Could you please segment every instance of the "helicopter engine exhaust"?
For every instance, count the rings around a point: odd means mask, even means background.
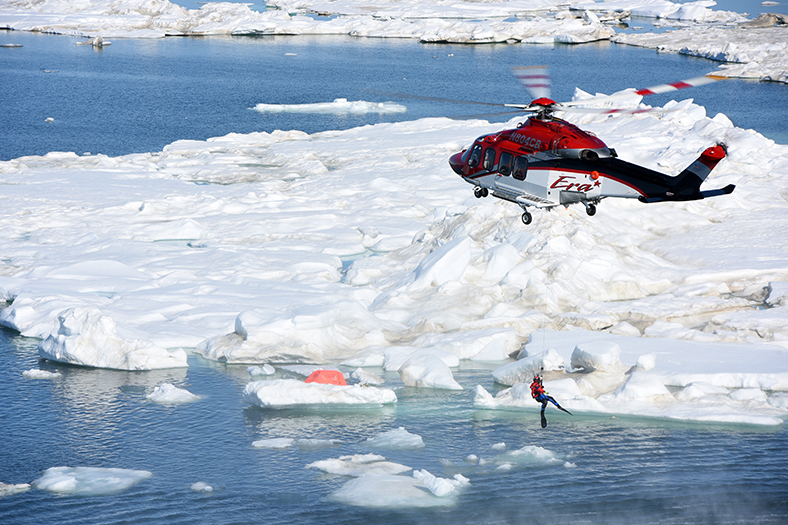
[[[595,161],[599,159],[599,157],[598,153],[592,150],[586,149],[581,151],[579,156],[581,160],[591,161]]]

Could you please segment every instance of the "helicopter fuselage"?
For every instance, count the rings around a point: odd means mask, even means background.
[[[469,148],[450,157],[449,162],[453,171],[475,187],[474,192],[477,197],[485,197],[490,193],[495,197],[515,203],[523,208],[523,222],[530,223],[531,217],[527,207],[549,208],[576,203],[584,204],[589,215],[593,215],[600,200],[607,197],[636,198],[644,202],[694,200],[733,192],[734,185],[722,189],[702,192],[699,187],[716,164],[726,156],[725,146],[721,144],[706,149],[694,163],[674,177],[618,159],[615,151],[594,135],[560,119],[549,117],[531,117],[519,127],[479,137]]]

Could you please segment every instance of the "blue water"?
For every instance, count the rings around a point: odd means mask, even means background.
[[[399,387],[397,406],[383,409],[318,411],[300,410],[266,411],[244,405],[241,394],[249,378],[244,366],[226,366],[191,356],[189,369],[135,373],[79,368],[39,361],[36,342],[0,328],[0,443],[0,483],[29,483],[53,466],[86,466],[150,470],[153,476],[121,494],[106,496],[65,496],[34,489],[0,499],[0,522],[5,525],[55,523],[233,524],[238,523],[525,523],[785,523],[788,519],[788,433],[784,425],[777,429],[673,423],[633,418],[614,419],[581,417],[548,412],[548,429],[540,429],[537,412],[497,412],[473,410],[469,392],[477,383],[493,390],[490,368],[466,363],[454,376],[465,388],[463,393],[403,388],[396,373],[385,374],[390,387]],[[437,510],[360,508],[332,502],[328,496],[350,479],[304,468],[313,461],[360,453],[378,453],[393,461],[443,477],[462,472],[472,483],[454,506]],[[470,453],[491,460],[491,445],[504,442],[510,451],[530,444],[544,447],[576,467],[525,465],[503,472],[462,462]],[[373,449],[361,443],[370,436],[402,426],[425,439],[426,449],[413,451]],[[281,437],[342,440],[342,445],[314,450],[295,448],[282,451],[252,448],[253,440]],[[144,397],[162,382],[170,382],[202,396],[200,401],[176,406],[156,405]],[[36,380],[23,377],[21,372],[35,368],[61,372],[60,379]],[[199,480],[216,487],[212,494],[198,493],[188,487]],[[458,467],[443,467],[449,459]]]
[[[610,93],[628,87],[645,87],[713,72],[718,66],[709,60],[602,42],[583,46],[465,45],[425,45],[412,40],[339,37],[229,37],[173,38],[151,40],[115,39],[111,46],[101,49],[76,45],[77,37],[3,31],[0,40],[24,45],[20,48],[0,48],[0,160],[57,151],[111,155],[157,151],[178,139],[201,139],[233,133],[297,129],[310,132],[433,116],[463,116],[489,113],[490,107],[400,99],[409,111],[392,115],[345,115],[263,114],[249,109],[259,103],[288,104],[327,102],[337,99],[385,101],[393,97],[376,94],[380,90],[465,100],[501,103],[528,103],[529,97],[508,72],[511,66],[545,64],[551,67],[554,100],[570,100],[576,86],[592,93]],[[788,119],[788,84],[729,80],[678,94],[651,96],[646,102],[655,105],[691,97],[707,108],[709,116],[725,112],[738,127],[751,128],[783,143],[788,143],[784,122]],[[484,117],[500,123],[511,118],[511,114],[501,117]]]

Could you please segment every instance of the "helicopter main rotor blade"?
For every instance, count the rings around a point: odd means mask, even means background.
[[[688,88],[710,84],[728,78],[717,75],[709,74],[703,76],[670,83],[662,84],[643,89],[630,89],[616,94],[599,96],[580,101],[563,102],[561,105],[566,106],[575,106],[590,103],[595,103],[613,101],[619,100],[634,95],[645,96],[670,92]]]
[[[522,107],[520,106],[498,103],[494,103],[475,101],[464,100],[418,95],[399,92],[376,90],[368,89],[367,92],[383,96],[398,98],[402,98],[435,102],[455,103],[477,105],[483,105],[499,107]]]
[[[581,113],[590,114],[601,114],[622,115],[648,113],[666,113],[686,110],[686,107],[662,108],[601,108],[589,108],[570,106],[563,104],[558,104],[548,109],[552,112],[561,112],[581,114]]]
[[[518,80],[531,94],[534,99],[547,98],[551,98],[551,81],[547,66],[521,66],[511,68],[512,72]]]

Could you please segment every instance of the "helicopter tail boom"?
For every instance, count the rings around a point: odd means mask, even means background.
[[[672,187],[663,195],[640,196],[640,200],[647,203],[667,201],[680,201],[697,200],[715,196],[731,194],[736,186],[732,184],[720,189],[701,191],[700,186],[716,166],[727,155],[727,148],[723,143],[718,144],[703,151],[697,159],[673,179]]]

